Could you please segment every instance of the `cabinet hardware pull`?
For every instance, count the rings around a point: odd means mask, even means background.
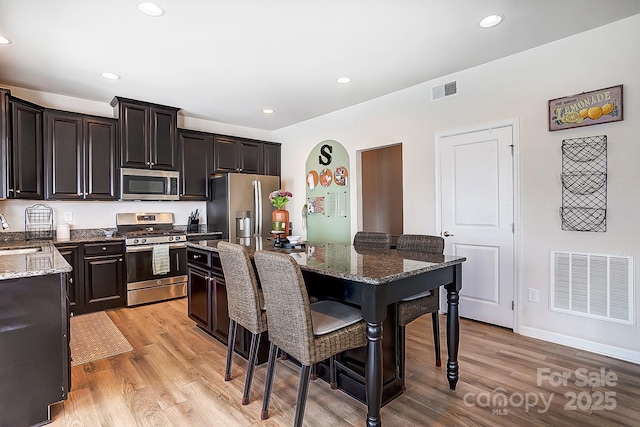
[[[17,190],[15,191],[17,194],[21,193],[21,190]]]
[[[119,258],[118,260],[119,262],[123,262],[123,258]]]
[[[108,249],[106,247],[102,247],[102,250],[105,251]]]

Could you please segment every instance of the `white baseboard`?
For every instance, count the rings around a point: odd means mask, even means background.
[[[640,364],[640,352],[604,344],[598,343],[593,341],[582,339],[524,326],[520,326],[517,331],[522,335],[584,350],[638,364]]]

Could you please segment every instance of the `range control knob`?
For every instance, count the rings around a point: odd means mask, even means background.
[[[141,243],[146,243],[147,239],[146,238],[142,238],[141,241]]]
[[[171,236],[169,236],[168,239],[169,241],[173,241],[174,238]],[[177,241],[177,238],[176,239]]]
[[[175,241],[177,241],[181,240],[181,237],[180,236],[176,236],[175,239]]]
[[[135,244],[136,244],[140,241],[138,239],[134,239],[133,242]]]

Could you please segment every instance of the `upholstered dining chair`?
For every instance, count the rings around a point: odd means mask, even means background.
[[[355,234],[353,244],[356,247],[368,248],[381,249],[389,249],[391,245],[391,238],[388,233],[380,232],[370,232],[360,231]]]
[[[436,362],[436,366],[441,366],[439,324],[438,318],[439,302],[439,290],[438,288],[412,296],[405,299],[398,303],[398,323],[402,330],[403,337],[406,325],[425,314],[431,313],[434,341],[434,346]],[[442,256],[444,249],[444,240],[441,236],[403,234],[398,238],[397,248],[398,252],[415,252],[425,254],[432,254]],[[404,354],[405,340],[403,339],[401,343],[401,354]],[[403,388],[404,386],[404,362],[403,365],[402,373]]]
[[[254,259],[263,291],[268,318],[270,346],[269,358],[261,418],[268,419],[269,403],[275,374],[277,353],[279,349],[287,353],[302,364],[298,389],[294,426],[301,426],[307,399],[311,366],[323,360],[329,359],[341,352],[366,345],[366,326],[359,309],[333,301],[319,301],[310,305],[304,280],[299,266],[293,258],[286,254],[259,250],[255,252]],[[331,360],[331,382],[335,382],[335,371]]]
[[[258,350],[261,334],[267,330],[267,319],[262,292],[259,288],[255,273],[249,257],[246,248],[237,244],[220,241],[217,246],[225,278],[228,306],[228,310],[230,321],[227,348],[227,356],[225,374],[225,381],[231,380],[231,372],[236,332],[238,323],[252,333],[244,390],[242,401],[242,405],[248,405],[254,369],[256,365]]]

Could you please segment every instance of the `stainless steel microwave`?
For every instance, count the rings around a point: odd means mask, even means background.
[[[179,172],[175,171],[152,170],[128,168],[121,168],[121,180],[120,184],[121,192],[120,200],[151,200],[155,201],[168,200],[179,200]]]

